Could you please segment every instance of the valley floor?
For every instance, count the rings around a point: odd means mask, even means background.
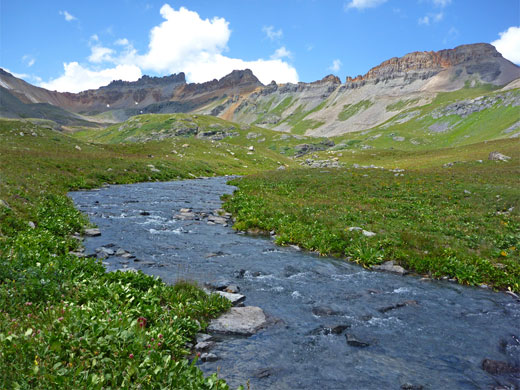
[[[165,384],[174,388],[227,388],[215,375],[206,378],[186,360],[186,344],[212,318],[229,306],[224,300],[205,294],[189,284],[170,286],[139,273],[106,273],[99,262],[69,254],[80,246],[72,234],[83,231],[87,222],[65,195],[69,190],[98,187],[103,184],[174,180],[194,177],[233,174],[252,174],[234,182],[240,188],[225,204],[237,217],[237,230],[275,231],[279,245],[296,244],[306,249],[347,258],[368,267],[390,259],[413,271],[433,277],[449,277],[464,283],[520,292],[520,199],[518,187],[520,149],[517,142],[501,140],[427,152],[401,152],[394,150],[343,152],[317,151],[313,160],[337,158],[344,168],[294,169],[307,158],[293,159],[257,142],[251,151],[248,129],[231,143],[191,138],[172,138],[144,143],[96,144],[24,121],[1,120],[0,125],[0,315],[0,381],[15,388],[48,388],[59,384],[63,387],[116,388],[135,383],[146,389]],[[490,151],[498,151],[512,157],[509,162],[487,161]],[[281,151],[291,151],[299,141],[291,140]],[[268,144],[277,142],[273,135],[265,135]]]

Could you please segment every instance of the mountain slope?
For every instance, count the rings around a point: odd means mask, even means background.
[[[376,127],[411,109],[432,103],[439,93],[476,88],[478,92],[481,85],[490,85],[489,90],[508,84],[514,89],[516,80],[520,79],[520,68],[502,57],[492,45],[482,43],[461,46],[436,52],[414,52],[399,58],[392,58],[371,69],[364,76],[348,77],[344,83],[332,74],[316,82],[279,85],[273,82],[265,87],[249,70],[237,70],[220,79],[199,84],[186,82],[184,73],[163,77],[143,77],[135,82],[114,81],[107,86],[74,94],[49,91],[29,84],[0,69],[0,86],[24,104],[45,103],[76,113],[92,116],[92,120],[102,122],[120,122],[138,114],[165,113],[196,113],[215,116],[236,122],[256,125],[280,131],[303,135],[330,137]],[[3,116],[14,116],[8,107],[3,110]]]
[[[332,136],[370,128],[382,124],[404,110],[432,102],[439,92],[446,92],[486,84],[501,86],[520,77],[520,68],[502,57],[491,44],[473,44],[436,52],[417,52],[408,54],[401,58],[393,58],[372,69],[365,76],[349,77],[343,85],[336,77],[329,76],[318,82],[280,85],[272,84],[243,99],[239,105],[228,118],[239,122],[254,123],[281,131],[320,136]],[[393,105],[392,111],[386,109]]]
[[[15,119],[20,118],[38,118],[51,120],[60,125],[73,126],[84,126],[91,127],[96,125],[80,116],[48,103],[25,103],[12,94],[6,89],[0,86],[0,117],[11,118]]]

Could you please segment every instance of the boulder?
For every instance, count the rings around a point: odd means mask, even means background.
[[[100,236],[101,234],[100,229],[96,228],[92,228],[88,229],[85,229],[85,233],[84,231],[85,236],[92,237]]]
[[[328,306],[316,306],[312,308],[312,313],[315,315],[320,317],[325,316],[330,316],[339,314],[339,312],[335,310]]]
[[[402,267],[398,265],[395,265],[393,261],[388,261],[380,265],[376,265],[372,266],[373,271],[374,270],[390,272],[399,274],[404,275],[408,273],[409,272]]]
[[[510,373],[520,373],[520,367],[516,367],[506,362],[489,359],[484,359],[482,363],[482,369],[487,372],[494,375],[498,375]]]
[[[200,360],[203,362],[209,362],[216,361],[219,359],[215,354],[211,353],[202,353],[200,356]]]
[[[239,286],[238,286],[234,284],[230,284],[223,290],[228,293],[237,294],[240,290]]]
[[[218,290],[222,291],[232,284],[233,283],[229,280],[225,279],[219,279],[214,282],[209,283],[205,283],[205,286],[213,290]]]
[[[216,291],[216,295],[217,294],[227,299],[235,306],[244,301],[246,297],[243,295],[234,293],[230,293],[225,291]]]
[[[103,256],[106,257],[114,255],[115,251],[111,249],[106,247],[99,247],[95,249],[96,253],[98,253],[99,256]]]
[[[491,152],[488,157],[488,160],[499,161],[504,161],[506,162],[510,160],[512,158],[508,156],[507,156],[495,151],[496,152]]]
[[[212,336],[208,334],[201,333],[197,333],[196,338],[197,345],[199,343],[208,341],[212,339]]]
[[[212,341],[201,341],[203,342],[198,342],[194,347],[196,351],[206,351],[212,348],[216,345],[216,343]]]
[[[362,341],[355,337],[354,335],[350,334],[346,334],[346,336],[347,344],[355,347],[359,347],[361,348],[368,347],[370,344],[368,342]]]
[[[425,388],[421,385],[412,384],[408,383],[404,383],[406,384],[401,385],[401,390],[422,390]]]
[[[385,307],[379,308],[378,311],[382,313],[384,313],[393,310],[403,307],[412,305],[416,305],[419,303],[415,300],[409,300],[402,302],[392,305]]]
[[[253,306],[247,306],[243,307],[232,307],[229,311],[218,318],[211,321],[208,327],[208,331],[223,334],[248,336],[254,334],[267,325],[267,317],[261,308]]]
[[[332,325],[328,326],[328,325],[318,327],[310,332],[311,335],[329,335],[331,334],[336,335],[340,335],[344,330],[349,329],[350,325]]]

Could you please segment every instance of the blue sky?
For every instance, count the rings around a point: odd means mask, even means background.
[[[249,67],[265,84],[274,78],[277,82],[314,81],[332,73],[342,78],[363,74],[384,60],[414,51],[438,50],[468,43],[494,42],[505,57],[520,64],[520,0],[313,0],[155,1],[151,0],[65,1],[0,0],[0,66],[34,84],[57,90],[77,91],[106,85],[111,79],[134,80],[144,74],[158,76],[185,71],[189,81],[200,82],[221,77],[235,68]]]

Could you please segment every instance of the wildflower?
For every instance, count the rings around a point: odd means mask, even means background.
[[[138,319],[138,323],[139,327],[144,328],[145,328],[147,323],[147,319],[143,317],[139,317]]]
[[[162,333],[161,335],[160,333],[158,336],[159,339],[162,339],[163,337]]]
[[[130,353],[129,356],[130,359],[133,359],[134,358],[134,354]]]
[[[59,322],[63,321],[64,317],[59,317],[58,320]]]
[[[32,304],[32,302],[26,302],[25,305],[27,306],[31,306]]]

